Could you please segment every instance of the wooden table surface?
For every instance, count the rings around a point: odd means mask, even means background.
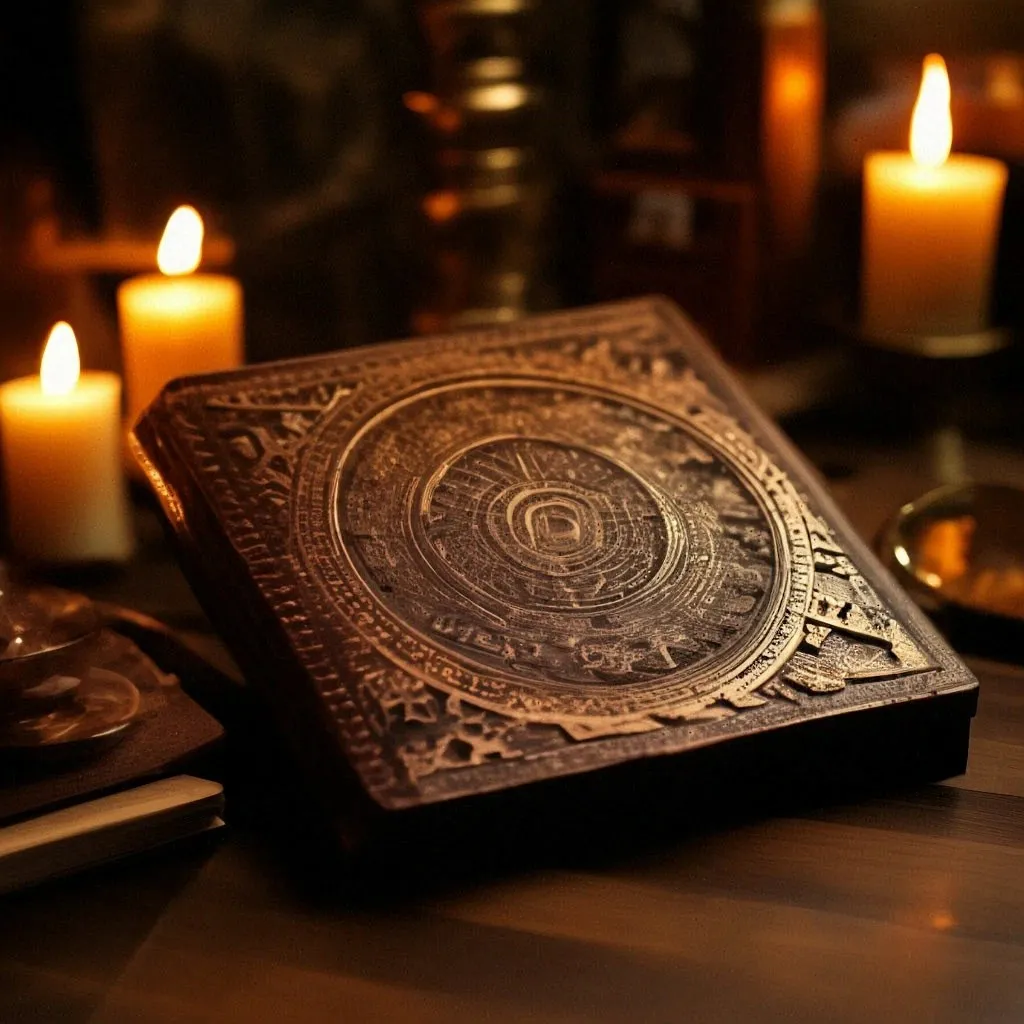
[[[560,1021],[1024,1022],[1024,669],[973,660],[983,684],[967,776],[938,785],[778,817],[746,820],[645,848],[616,847],[617,853],[507,871],[381,908],[305,896],[283,861],[269,854],[275,821],[229,828],[213,848],[180,847],[0,899],[0,1022],[197,1022]],[[929,475],[913,452],[860,451],[851,466],[848,446],[819,444],[809,454],[837,475],[833,488],[859,528],[870,536],[886,513],[924,488]],[[188,594],[163,565],[159,592],[132,576],[116,584],[118,595],[168,615],[189,606]],[[972,452],[977,474],[1024,479],[1024,468],[1005,451]]]

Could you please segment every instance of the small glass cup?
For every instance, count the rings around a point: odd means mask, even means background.
[[[130,679],[101,665],[104,639],[100,617],[87,597],[54,588],[22,588],[4,575],[0,581],[0,750],[14,751],[91,749],[118,739],[139,714],[140,692]]]

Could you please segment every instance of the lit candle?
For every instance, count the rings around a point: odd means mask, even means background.
[[[936,54],[925,59],[921,86],[911,124],[910,153],[880,152],[869,154],[865,161],[862,284],[862,328],[869,334],[957,335],[983,330],[988,324],[993,262],[1007,176],[1006,165],[994,159],[958,154],[949,157],[952,138],[949,82],[944,61]]]
[[[157,253],[158,274],[141,275],[124,282],[118,290],[118,305],[130,424],[134,422],[170,379],[184,375],[237,367],[243,361],[242,294],[238,280],[225,275],[193,273],[202,258],[203,222],[192,207],[180,207],[170,217]]]
[[[39,376],[16,379],[0,386],[0,417],[9,533],[13,548],[30,561],[53,563],[119,562],[130,556],[132,544],[122,467],[121,382],[117,374],[80,371],[77,343],[70,325],[60,322],[52,329],[42,357]]]

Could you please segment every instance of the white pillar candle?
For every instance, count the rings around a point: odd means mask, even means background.
[[[242,290],[237,279],[224,275],[192,273],[200,262],[203,234],[203,223],[194,209],[182,206],[171,215],[156,258],[161,273],[135,277],[123,283],[118,290],[118,305],[130,424],[134,422],[169,380],[179,376],[227,369],[240,365],[244,359]]]
[[[927,58],[911,129],[911,153],[881,152],[869,154],[865,161],[862,281],[862,327],[867,334],[955,335],[979,331],[987,327],[995,252],[1007,175],[1007,166],[998,160],[959,154],[949,157],[952,134],[949,84],[943,59],[934,54]]]
[[[52,563],[117,562],[131,554],[132,540],[122,467],[121,382],[117,374],[97,372],[80,373],[76,339],[68,323],[59,323],[52,330],[42,359],[40,376],[16,379],[0,386],[0,422],[8,528],[13,549],[30,561]]]

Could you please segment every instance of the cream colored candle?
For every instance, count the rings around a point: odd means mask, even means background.
[[[161,273],[135,277],[123,283],[118,290],[118,305],[130,424],[134,422],[169,380],[179,376],[214,371],[239,366],[244,358],[241,285],[233,276],[192,273],[200,262],[203,233],[203,223],[194,209],[182,206],[171,215],[156,258]]]
[[[76,339],[68,323],[58,323],[52,330],[43,355],[40,376],[13,380],[0,386],[0,434],[2,438],[5,494],[11,543],[21,556],[33,561],[51,563],[121,561],[131,555],[132,541],[121,459],[121,380],[116,374],[96,372],[80,373]]]
[[[987,328],[995,252],[1007,175],[1006,165],[994,159],[957,154],[949,158],[952,136],[949,81],[942,58],[932,54],[926,60],[911,130],[911,153],[883,152],[869,154],[865,162],[862,281],[862,326],[867,334],[953,335],[975,332]]]

